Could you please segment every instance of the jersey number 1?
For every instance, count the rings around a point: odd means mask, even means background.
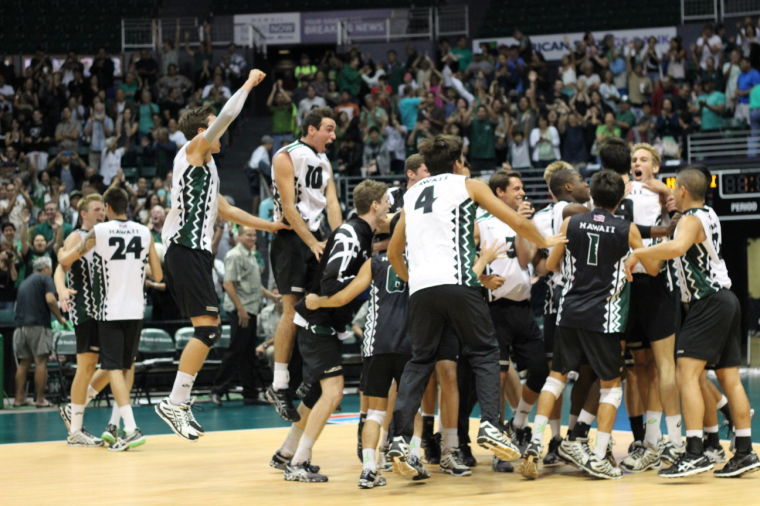
[[[141,243],[141,239],[138,235],[131,239],[128,245],[123,237],[109,237],[109,246],[116,246],[116,251],[112,254],[111,260],[127,260],[127,253],[132,253],[135,259],[139,259],[141,253],[143,248]]]
[[[589,239],[589,242],[587,258],[587,265],[596,266],[598,263],[598,254],[600,238],[599,234],[586,232]]]
[[[414,210],[423,209],[423,213],[428,213],[432,212],[433,204],[436,198],[434,194],[434,186],[429,186],[423,189],[415,203]]]

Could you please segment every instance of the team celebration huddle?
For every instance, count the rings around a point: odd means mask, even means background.
[[[336,138],[336,125],[331,108],[315,107],[303,117],[301,137],[272,155],[273,223],[246,213],[220,197],[220,181],[213,155],[220,151],[220,139],[243,108],[248,94],[267,77],[255,69],[216,116],[203,106],[185,111],[178,124],[188,141],[174,157],[171,205],[162,233],[166,249],[163,269],[148,228],[126,219],[127,194],[118,188],[80,202],[81,229],[68,237],[60,252],[55,279],[60,301],[75,323],[79,362],[69,404],[61,410],[73,446],[109,445],[116,452],[146,443],[131,411],[129,395],[142,323],[144,278],[165,282],[184,317],[191,320],[195,332],[182,352],[171,393],[154,407],[157,414],[179,437],[196,442],[204,436],[203,419],[194,417],[191,393],[197,375],[222,332],[218,299],[214,290],[212,243],[217,216],[243,228],[272,232],[270,265],[283,307],[274,337],[274,375],[265,397],[291,426],[269,462],[288,482],[327,482],[331,462],[313,462],[312,450],[344,393],[343,343],[362,304],[368,304],[362,339],[361,411],[356,444],[333,449],[358,455],[358,487],[368,489],[385,485],[389,479],[426,480],[434,464],[453,477],[469,477],[477,463],[471,450],[474,443],[492,453],[492,472],[511,472],[536,480],[548,468],[569,464],[598,479],[619,479],[627,473],[654,471],[662,478],[680,478],[710,471],[718,478],[737,477],[760,469],[751,438],[752,411],[740,377],[741,310],[721,253],[721,224],[705,201],[711,174],[705,166],[688,166],[677,173],[674,189],[659,181],[660,155],[653,146],[609,138],[598,147],[602,167],[587,182],[573,166],[560,160],[547,165],[543,176],[553,203],[537,211],[527,199],[520,172],[500,168],[483,181],[470,177],[460,137],[439,134],[424,140],[405,163],[406,186],[398,189],[368,178],[353,188],[353,210],[344,221],[327,148]],[[99,438],[83,427],[85,404],[109,383],[116,401],[109,425]],[[615,460],[612,434],[618,410],[625,400],[633,439],[624,458]],[[720,445],[720,415],[732,430],[729,456]],[[470,417],[477,404],[480,418],[475,442],[470,441]],[[563,402],[571,408],[566,435],[560,425]],[[536,323],[533,307],[543,306],[543,328]]]

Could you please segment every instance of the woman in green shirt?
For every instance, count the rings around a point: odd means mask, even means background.
[[[600,125],[596,128],[596,139],[598,146],[605,139],[609,137],[621,137],[621,129],[615,125],[615,117],[613,113],[607,112],[604,116],[604,123]]]

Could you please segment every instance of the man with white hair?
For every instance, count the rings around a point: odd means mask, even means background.
[[[84,132],[86,136],[90,137],[90,150],[88,158],[88,164],[92,167],[98,167],[100,163],[102,151],[106,148],[106,139],[110,137],[114,131],[114,122],[105,112],[105,107],[103,103],[96,100],[93,106],[91,116],[87,121],[84,128]]]
[[[118,147],[118,137],[110,137],[105,140],[105,148],[101,155],[99,169],[100,174],[103,178],[103,184],[109,186],[121,167],[121,161],[125,151],[125,147]],[[93,167],[97,167],[99,165],[90,165]]]
[[[16,329],[13,335],[14,351],[18,360],[18,365],[15,378],[16,384],[14,407],[27,405],[25,389],[27,376],[31,362],[35,362],[34,382],[35,386],[35,404],[38,408],[51,406],[44,396],[47,379],[47,358],[53,350],[50,313],[52,313],[61,324],[66,324],[57,305],[56,291],[52,278],[52,262],[49,256],[41,256],[34,260],[33,265],[34,273],[22,282],[18,290],[15,314]]]

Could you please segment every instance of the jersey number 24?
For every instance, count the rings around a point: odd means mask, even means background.
[[[109,237],[109,246],[116,247],[116,251],[112,255],[111,260],[127,260],[127,254],[133,254],[135,259],[139,259],[143,249],[141,239],[139,236],[135,236],[127,243],[124,237]]]

